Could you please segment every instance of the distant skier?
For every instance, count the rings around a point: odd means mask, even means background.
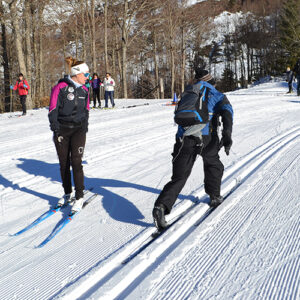
[[[297,81],[297,95],[300,96],[300,60],[299,58],[293,70],[295,74]]]
[[[115,82],[112,78],[110,73],[106,73],[106,76],[103,82],[104,87],[105,91],[105,108],[108,108],[108,98],[110,98],[110,101],[113,108],[115,106],[114,99],[114,92]]]
[[[292,93],[293,90],[292,85],[294,75],[293,72],[290,68],[291,67],[287,67],[286,74],[286,82],[288,82],[289,91],[286,93]]]
[[[92,77],[91,79],[90,75],[86,81],[85,80],[85,85],[87,88],[90,93],[91,81]]]
[[[176,136],[176,141],[172,155],[173,157],[173,174],[170,182],[166,184],[155,203],[154,208],[152,213],[156,227],[160,230],[166,227],[165,215],[170,213],[173,206],[178,196],[185,184],[191,172],[195,161],[198,154],[202,156],[204,167],[204,185],[205,191],[210,197],[210,205],[215,207],[222,203],[223,199],[220,193],[221,185],[221,180],[223,175],[224,167],[219,158],[218,152],[224,146],[226,154],[228,155],[232,144],[231,133],[232,135],[233,113],[232,107],[226,96],[214,88],[214,80],[207,70],[200,69],[196,69],[195,74],[194,87],[198,88],[202,85],[208,89],[207,104],[210,122],[202,129],[195,125],[185,128],[178,126],[178,130]],[[218,136],[219,117],[221,116],[223,126],[221,142]],[[192,135],[186,135],[186,130],[193,133]]]
[[[21,73],[19,73],[17,82],[16,82],[15,86],[10,85],[12,86],[9,87],[13,90],[18,90],[19,95],[23,113],[22,114],[23,116],[26,115],[26,100],[28,93],[28,89],[29,91],[30,87],[28,83],[24,78],[23,74]]]
[[[69,56],[66,61],[70,68],[70,74],[59,80],[58,84],[53,87],[50,98],[49,113],[50,128],[54,133],[54,141],[59,160],[61,176],[65,195],[58,201],[57,206],[62,206],[72,201],[72,188],[70,167],[72,166],[74,183],[75,183],[75,200],[71,210],[74,212],[81,210],[83,204],[84,188],[84,177],[82,164],[82,160],[86,139],[86,133],[88,130],[89,106],[89,94],[85,83],[90,74],[87,64],[82,61],[77,61]]]
[[[93,98],[94,106],[92,107],[96,108],[96,103],[98,98],[98,107],[101,108],[100,92],[100,88],[101,82],[100,78],[99,78],[97,73],[94,73],[91,82],[91,84],[93,92]]]

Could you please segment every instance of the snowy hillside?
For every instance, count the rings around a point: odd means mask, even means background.
[[[60,181],[58,162],[48,123],[47,109],[30,111],[26,117],[16,117],[17,113],[0,115],[0,202],[1,215],[0,232],[0,299],[236,299],[299,299],[300,257],[299,237],[300,163],[300,98],[294,95],[286,95],[287,84],[282,82],[263,83],[247,90],[241,90],[227,94],[234,109],[233,147],[230,156],[226,156],[222,148],[220,155],[225,167],[222,190],[227,200],[214,211],[209,210],[208,200],[203,190],[203,174],[201,157],[195,164],[193,171],[168,220],[175,223],[160,237],[145,247],[155,230],[151,215],[154,201],[171,175],[171,154],[176,128],[173,124],[173,107],[164,106],[162,100],[116,100],[117,108],[113,110],[91,110],[90,123],[85,152],[84,167],[86,188],[92,188],[97,197],[49,242],[41,246],[62,223],[66,219],[70,209],[65,208],[17,237],[13,235],[31,224],[54,206],[63,192]],[[135,104],[139,106],[124,109]]]

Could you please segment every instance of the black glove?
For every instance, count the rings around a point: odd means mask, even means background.
[[[54,133],[54,134],[57,139],[59,143],[61,143],[63,139],[63,137],[60,132],[59,130],[55,130]]]
[[[227,131],[223,131],[222,133],[222,137],[220,142],[220,146],[219,149],[221,149],[224,145],[225,152],[228,156],[229,155],[230,149],[232,145],[231,132]]]

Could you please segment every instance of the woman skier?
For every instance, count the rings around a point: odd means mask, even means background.
[[[84,84],[89,76],[89,69],[86,63],[82,61],[77,61],[71,57],[67,57],[66,61],[70,69],[70,74],[59,80],[58,84],[53,87],[50,99],[49,114],[50,127],[54,134],[54,141],[59,160],[62,183],[64,190],[64,196],[58,201],[57,206],[62,206],[73,201],[72,191],[71,174],[70,167],[72,166],[75,189],[75,200],[72,207],[72,213],[78,212],[82,208],[84,199],[84,177],[82,164],[82,160],[86,139],[86,134],[88,130],[89,106],[89,95],[88,90]]]

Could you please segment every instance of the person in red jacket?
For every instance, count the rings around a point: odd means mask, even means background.
[[[26,115],[26,98],[28,94],[28,89],[29,91],[30,87],[28,83],[24,78],[23,74],[21,73],[19,73],[19,78],[14,86],[11,85],[10,88],[13,90],[18,90],[19,95],[20,97],[20,101],[22,106],[23,114],[21,115]]]

